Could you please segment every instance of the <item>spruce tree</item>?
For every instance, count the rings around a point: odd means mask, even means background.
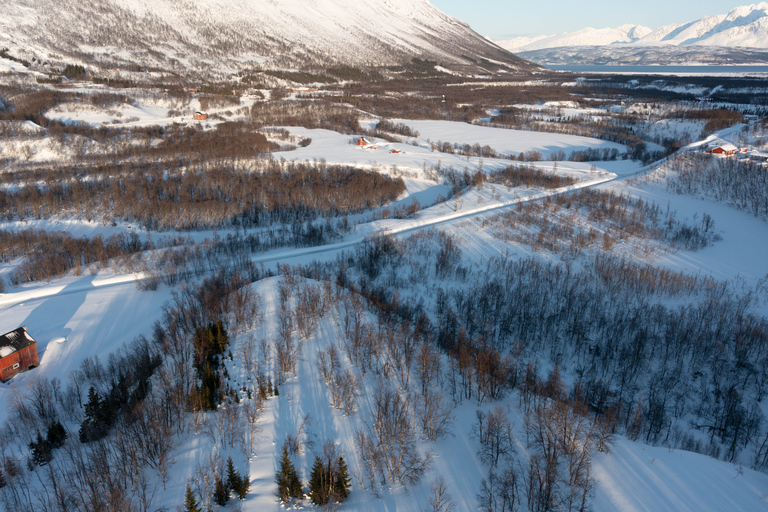
[[[234,467],[233,461],[232,460],[230,455],[227,460],[227,483],[229,488],[237,494],[240,495],[238,490],[242,484],[242,480],[239,474]]]
[[[262,384],[264,383],[260,383],[258,387],[258,391],[259,395],[262,400],[266,400],[268,397],[266,387]]]
[[[97,438],[97,435],[100,412],[102,406],[100,398],[94,387],[90,387],[88,394],[88,400],[85,406],[85,417],[81,425],[79,433],[80,441],[84,443],[89,442]]]
[[[324,505],[329,501],[331,486],[329,480],[330,476],[328,469],[319,457],[315,456],[313,466],[310,474],[309,485],[309,495],[312,501],[318,505]]]
[[[301,500],[302,494],[301,484],[298,475],[289,455],[287,443],[283,443],[283,453],[280,462],[280,466],[275,479],[278,487],[277,492],[278,497],[284,502],[288,501],[293,497]]]
[[[228,502],[230,497],[230,490],[228,485],[219,476],[215,476],[214,481],[214,496],[213,496],[215,503],[221,506],[225,506]]]
[[[45,438],[42,435],[38,430],[36,440],[29,443],[29,446],[31,450],[31,463],[35,465],[42,466],[46,465],[52,459],[50,446]]]
[[[93,387],[89,388],[88,400],[85,406],[85,418],[81,426],[79,434],[80,441],[84,443],[100,439],[105,436],[108,432],[113,420],[113,414],[112,407],[107,399],[102,399]]]
[[[193,493],[189,484],[187,484],[186,489],[185,499],[184,512],[202,512],[198,505],[196,501]]]
[[[351,479],[350,477],[348,468],[342,456],[340,455],[334,481],[334,487],[333,492],[339,502],[343,501],[348,497],[349,493]]]
[[[236,494],[239,499],[244,500],[248,492],[250,486],[250,482],[249,475],[245,475],[241,477],[237,488],[233,488],[233,490]]]
[[[63,444],[67,437],[67,432],[63,425],[57,420],[54,420],[50,425],[47,432],[47,441],[51,448],[60,448]]]

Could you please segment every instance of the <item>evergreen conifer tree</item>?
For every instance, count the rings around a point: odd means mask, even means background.
[[[47,441],[51,448],[60,448],[63,444],[67,437],[67,432],[63,425],[57,420],[54,420],[50,425],[47,432]]]
[[[189,484],[187,484],[186,489],[185,499],[184,512],[202,512],[199,507],[196,501],[193,493]]]
[[[240,494],[238,490],[242,484],[242,480],[239,474],[235,468],[232,460],[230,455],[227,460],[227,483],[229,488],[237,494]]]
[[[250,486],[250,482],[249,475],[243,475],[240,480],[239,487],[234,490],[237,495],[239,499],[244,500],[248,492]]]
[[[310,474],[309,485],[309,495],[312,501],[318,505],[325,505],[329,500],[331,488],[329,480],[331,476],[327,468],[319,457],[315,456],[313,466]]]
[[[105,410],[103,402],[94,388],[90,387],[88,396],[88,400],[85,406],[85,416],[79,432],[80,441],[84,443],[99,439],[108,431],[108,425],[104,422]]]
[[[293,497],[300,499],[302,495],[301,483],[298,477],[298,475],[289,455],[287,443],[283,443],[283,453],[280,461],[280,465],[275,479],[278,487],[277,492],[278,497],[284,502],[288,501]]]
[[[29,446],[31,450],[31,461],[33,465],[44,466],[52,459],[50,446],[45,438],[42,435],[38,430],[36,440],[29,443]]]
[[[348,468],[342,456],[340,456],[339,459],[335,477],[334,478],[334,486],[333,493],[339,502],[343,501],[348,497],[349,493],[351,479],[350,477]]]
[[[259,395],[262,400],[266,400],[268,397],[266,387],[262,384],[264,383],[260,383],[258,387],[258,391]]]
[[[224,481],[217,475],[214,479],[214,496],[213,496],[215,503],[221,506],[225,506],[228,502],[230,497],[230,489],[226,482]]]

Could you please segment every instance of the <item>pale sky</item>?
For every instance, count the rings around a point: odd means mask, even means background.
[[[519,36],[550,35],[558,33],[575,31],[587,27],[599,28],[616,27],[627,23],[643,25],[655,29],[667,24],[693,21],[702,17],[717,14],[724,14],[737,6],[760,2],[756,0],[636,0],[628,2],[619,0],[430,0],[433,5],[450,15],[457,17],[468,23],[475,31],[494,40],[508,39]]]

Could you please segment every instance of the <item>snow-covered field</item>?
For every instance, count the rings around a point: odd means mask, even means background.
[[[539,151],[546,160],[554,152],[561,150],[567,153],[587,149],[616,149],[622,152],[627,149],[621,145],[592,138],[562,134],[557,135],[538,132],[511,130],[472,125],[448,121],[422,121],[398,120],[419,132],[421,140],[434,142],[438,141],[473,145],[478,143],[482,146],[487,145],[503,155],[516,155],[530,151]]]

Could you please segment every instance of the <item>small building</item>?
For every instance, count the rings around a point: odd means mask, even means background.
[[[738,153],[738,148],[734,145],[729,143],[725,143],[717,146],[711,149],[711,153],[714,154],[729,156]]]
[[[193,115],[193,119],[197,121],[203,121],[207,120],[208,116],[207,112],[201,111],[195,111]]]
[[[39,366],[39,357],[36,345],[36,341],[27,331],[26,325],[0,336],[0,380],[4,382],[8,380],[17,374],[35,367]]]
[[[373,143],[364,137],[361,137],[357,139],[356,144],[358,146],[366,146],[371,144]]]

